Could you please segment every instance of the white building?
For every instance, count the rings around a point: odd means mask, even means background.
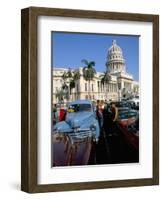
[[[92,100],[121,100],[122,97],[128,97],[132,95],[138,95],[139,90],[139,86],[138,82],[134,81],[133,77],[130,73],[129,75],[126,71],[126,69],[125,58],[124,60],[122,49],[117,45],[115,40],[113,40],[112,46],[108,49],[107,56],[106,66],[106,70],[110,78],[110,79],[109,83],[102,85],[101,80],[103,73],[100,72],[96,72],[94,79],[91,81],[89,86],[88,81],[85,80],[83,76],[83,68],[81,67],[71,70],[73,71],[77,70],[80,74],[80,78],[77,80],[75,80],[75,88],[72,89],[71,93],[67,98],[63,97],[64,102],[65,101],[70,101],[78,99],[88,99],[88,98]],[[64,83],[64,81],[62,77],[64,73],[64,72],[68,72],[69,68],[59,68],[55,67],[54,69],[53,67],[53,102],[54,104],[59,102],[59,100],[57,96],[57,93],[61,92],[63,90],[62,87]],[[67,81],[67,85],[69,84],[69,80],[65,80]]]

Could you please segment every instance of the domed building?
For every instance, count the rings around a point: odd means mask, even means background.
[[[62,75],[66,72],[71,68],[72,72],[77,70],[80,74],[80,78],[77,80],[75,80],[75,87],[72,89],[71,94],[67,100],[65,98],[65,101],[70,101],[78,99],[82,99],[101,100],[107,101],[114,100],[112,101],[120,100],[123,98],[132,96],[140,94],[139,93],[139,86],[138,82],[134,81],[133,76],[126,71],[126,65],[122,49],[117,45],[116,40],[113,40],[111,47],[108,50],[106,58],[106,71],[108,74],[110,80],[107,84],[102,83],[101,78],[104,74],[105,73],[97,72],[96,73],[92,81],[90,81],[90,85],[87,83],[89,82],[84,79],[83,73],[83,69],[82,67],[78,67],[75,69],[70,67],[66,67],[58,68],[57,67],[53,68],[53,103],[55,103],[59,102],[59,99],[57,99],[58,94],[57,94],[61,89],[63,84],[63,80]],[[70,82],[67,78],[67,85]]]
[[[125,61],[123,57],[123,53],[121,48],[116,44],[116,40],[113,40],[112,46],[109,48],[107,56],[107,61],[106,63],[107,71],[110,73],[125,72]]]
[[[117,77],[118,93],[119,99],[121,99],[123,97],[129,97],[133,92],[134,84],[133,80],[133,76],[130,74],[126,72],[126,67],[125,60],[123,56],[123,52],[121,48],[117,45],[116,40],[113,40],[112,45],[109,49],[108,51],[106,65],[107,71],[112,75]]]

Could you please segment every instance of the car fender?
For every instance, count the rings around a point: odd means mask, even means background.
[[[68,123],[64,122],[66,121],[62,121],[60,122],[59,122],[53,126],[53,131],[55,131],[55,130],[60,132],[64,132],[62,133],[67,132],[71,132],[72,130]]]

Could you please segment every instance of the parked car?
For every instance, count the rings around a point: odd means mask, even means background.
[[[93,147],[94,142],[98,142],[98,140],[100,132],[99,126],[93,107],[92,102],[88,100],[78,100],[70,103],[69,103],[68,107],[65,121],[62,121],[55,124],[53,128],[53,133],[52,137],[53,145],[53,166],[79,165],[89,164],[88,163],[91,151]]]
[[[134,150],[138,151],[139,147],[139,119],[138,112],[134,110],[127,110],[129,111],[125,111],[119,112],[119,116],[117,122],[118,127],[120,130],[129,146],[133,148]]]
[[[139,101],[137,100],[135,101],[132,99],[127,101],[131,109],[139,110]]]

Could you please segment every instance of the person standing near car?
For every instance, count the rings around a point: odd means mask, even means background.
[[[111,110],[112,120],[110,125],[111,129],[110,127],[111,131],[111,135],[117,134],[115,133],[116,127],[116,121],[118,117],[118,109],[115,104],[116,103],[112,103],[111,106]]]
[[[103,127],[103,109],[101,104],[97,104],[96,110],[96,114],[99,124],[100,129],[104,128]]]
[[[66,108],[65,110],[64,106],[61,106],[59,113],[59,121],[65,121],[66,115]]]
[[[115,122],[117,120],[118,116],[118,109],[115,104],[116,103],[112,103],[111,106],[112,117],[112,121]]]

